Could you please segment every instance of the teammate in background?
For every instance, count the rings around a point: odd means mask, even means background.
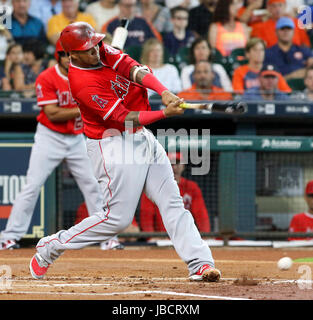
[[[78,106],[70,94],[67,75],[68,73],[69,59],[65,54],[59,41],[56,46],[55,57],[59,64],[46,70],[39,75],[36,81],[37,102],[41,109],[37,117],[38,123],[34,139],[34,144],[32,148],[26,180],[26,184],[15,201],[5,229],[1,234],[0,241],[0,249],[11,249],[20,247],[17,242],[25,235],[29,227],[35,206],[42,186],[48,177],[59,164],[65,159],[69,169],[82,192],[88,207],[89,211],[93,213],[102,209],[103,201],[98,183],[94,176],[89,158],[87,154],[85,138],[82,133],[83,131],[83,124]]]
[[[307,204],[308,208],[306,212],[295,214],[292,219],[289,226],[289,232],[309,233],[313,233],[313,180],[311,180],[306,185],[304,198]],[[290,237],[289,240],[310,240],[313,238],[294,238]]]
[[[200,232],[210,232],[210,223],[208,214],[201,190],[196,182],[182,177],[182,174],[185,169],[185,164],[183,164],[183,158],[182,153],[169,152],[168,156],[171,162],[175,180],[177,182],[184,204],[185,209],[189,210],[193,216],[196,224]],[[166,230],[162,221],[162,218],[156,205],[144,194],[141,196],[140,211],[140,230],[146,232],[165,232]]]
[[[87,150],[93,165],[95,175],[100,184],[105,204],[102,212],[98,212],[67,230],[62,230],[53,235],[42,238],[35,247],[37,251],[30,261],[30,272],[35,279],[41,279],[47,271],[49,266],[67,249],[79,249],[108,239],[122,231],[131,224],[143,189],[148,197],[157,204],[168,233],[178,254],[188,267],[190,280],[219,281],[220,271],[215,268],[211,250],[202,239],[191,214],[184,206],[169,160],[164,149],[151,132],[147,130],[144,126],[165,118],[184,114],[180,105],[183,101],[169,91],[150,73],[149,69],[141,65],[126,54],[102,42],[105,35],[96,33],[92,27],[85,23],[72,23],[61,32],[61,42],[64,50],[70,54],[69,83],[74,99],[78,102],[84,124],[84,131],[87,137]],[[162,103],[167,107],[163,110],[151,111],[146,88],[154,89],[162,98]]]

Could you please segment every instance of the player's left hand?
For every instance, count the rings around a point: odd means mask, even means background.
[[[164,92],[163,90],[162,97],[162,103],[166,106],[167,106],[171,103],[175,102],[182,99],[180,99],[180,98],[171,92],[167,90],[165,90]]]

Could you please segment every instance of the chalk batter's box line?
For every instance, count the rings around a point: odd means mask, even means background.
[[[183,293],[171,291],[160,291],[156,290],[138,291],[115,292],[109,293],[93,293],[63,292],[57,291],[59,292],[53,292],[47,291],[49,292],[23,291],[12,291],[10,290],[6,292],[10,294],[14,294],[45,295],[61,295],[84,296],[106,296],[129,295],[147,294],[166,295],[171,295],[175,296],[201,298],[208,299],[213,300],[211,299],[220,300],[254,300],[252,299],[243,298],[239,297],[215,296],[186,293]],[[5,294],[5,292],[2,293]]]

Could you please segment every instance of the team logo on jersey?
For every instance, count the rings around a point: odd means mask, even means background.
[[[119,98],[123,100],[126,96],[128,94],[129,84],[130,86],[130,81],[118,75],[116,77],[116,81],[110,81],[111,83],[111,89],[115,91],[115,92],[118,97]]]
[[[38,83],[36,87],[36,92],[37,98],[43,98],[44,97],[43,94],[42,90],[42,86]]]
[[[99,97],[97,96],[99,95],[92,95],[92,100],[96,102],[100,107],[100,108],[104,109],[106,104],[108,104],[108,101]]]

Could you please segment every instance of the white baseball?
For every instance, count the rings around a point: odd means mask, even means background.
[[[277,263],[277,267],[281,270],[286,270],[290,269],[293,263],[292,259],[289,257],[284,257],[280,259]]]

